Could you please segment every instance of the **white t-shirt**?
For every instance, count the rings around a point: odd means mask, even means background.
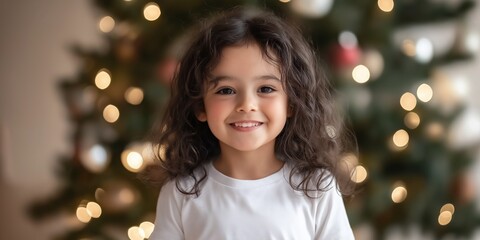
[[[286,163],[280,171],[261,179],[255,180],[240,180],[228,177],[214,168],[212,164],[206,164],[208,176],[201,188],[200,196],[182,194],[177,189],[174,181],[168,182],[162,189],[159,196],[156,213],[155,228],[149,240],[257,240],[306,240],[311,239],[320,240],[350,240],[354,238],[346,213],[342,198],[336,189],[336,185],[332,182],[332,187],[327,192],[319,192],[320,197],[314,198],[309,198],[300,191],[293,190],[288,181],[291,168]],[[187,179],[180,184],[189,184]]]

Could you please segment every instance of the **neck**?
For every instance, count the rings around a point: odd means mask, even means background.
[[[281,169],[283,165],[283,161],[280,160],[275,156],[273,146],[266,149],[259,149],[252,151],[240,151],[230,148],[227,146],[221,146],[221,153],[218,159],[213,162],[214,167],[225,175],[233,178],[247,180],[252,180],[264,178],[276,172]]]

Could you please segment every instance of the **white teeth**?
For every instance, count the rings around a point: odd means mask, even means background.
[[[260,125],[260,123],[256,122],[244,122],[240,123],[234,123],[234,126],[237,127],[247,128],[251,127],[255,127]]]

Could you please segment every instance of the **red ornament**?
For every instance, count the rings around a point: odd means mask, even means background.
[[[361,51],[357,46],[353,47],[350,47],[346,48],[338,44],[336,44],[331,47],[330,56],[332,64],[336,69],[341,69],[354,67],[360,63],[361,55]]]

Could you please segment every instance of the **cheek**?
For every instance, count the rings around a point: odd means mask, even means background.
[[[225,101],[220,101],[216,100],[218,101],[209,101],[205,103],[205,110],[206,114],[209,119],[214,119],[222,117],[227,114],[228,114],[230,110],[230,106],[232,106]]]

